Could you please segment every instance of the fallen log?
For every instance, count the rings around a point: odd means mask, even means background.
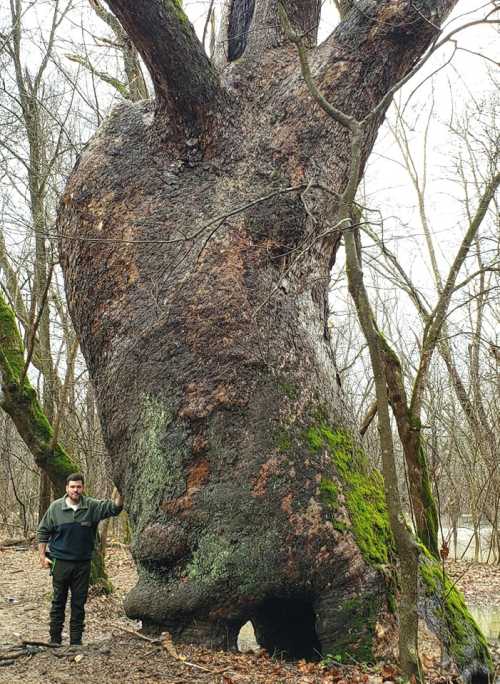
[[[33,534],[28,537],[16,538],[7,539],[0,541],[0,548],[5,549],[16,546],[28,546],[32,543],[35,538]]]

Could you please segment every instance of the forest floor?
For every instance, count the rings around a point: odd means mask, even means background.
[[[21,648],[22,640],[46,642],[51,590],[49,573],[39,567],[36,550],[28,547],[0,547],[0,684],[25,684],[66,683],[76,679],[87,684],[128,683],[139,682],[146,684],[349,684],[387,684],[398,679],[397,669],[389,663],[381,663],[369,668],[328,663],[288,663],[262,652],[228,653],[186,646],[174,648],[171,643],[154,643],[137,636],[139,625],[124,616],[121,599],[135,583],[136,575],[128,550],[120,546],[110,547],[108,554],[108,570],[116,591],[110,596],[91,596],[87,604],[87,619],[84,645],[78,649],[31,646]],[[448,569],[470,603],[483,606],[500,605],[500,567],[451,562]],[[458,681],[451,671],[445,672],[440,669],[438,648],[425,637],[420,649],[427,681],[437,684]],[[500,649],[498,641],[493,646],[493,653],[500,671]],[[251,642],[243,640],[243,648],[252,648]]]

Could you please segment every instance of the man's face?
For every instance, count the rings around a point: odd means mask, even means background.
[[[73,503],[79,503],[84,487],[82,482],[78,480],[75,481],[71,480],[66,486],[66,493]]]

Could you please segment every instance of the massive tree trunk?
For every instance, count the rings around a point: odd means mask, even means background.
[[[239,627],[251,617],[260,644],[295,656],[349,650],[356,658],[371,656],[375,622],[386,607],[387,587],[381,567],[389,562],[391,545],[380,477],[367,469],[366,459],[353,440],[349,408],[338,393],[327,325],[329,273],[341,233],[335,221],[336,195],[347,181],[350,159],[348,135],[314,104],[301,77],[294,49],[284,43],[276,16],[276,3],[231,2],[226,11],[226,40],[217,52],[219,72],[209,63],[177,1],[154,0],[139,6],[131,0],[107,1],[141,53],[151,73],[156,91],[156,102],[118,105],[84,151],[67,185],[59,216],[60,249],[69,305],[96,390],[104,436],[130,516],[140,581],[125,601],[127,612],[147,625],[170,629],[175,639],[235,648]],[[454,0],[406,2],[360,0],[334,34],[310,55],[314,75],[324,94],[339,108],[361,120],[410,69],[435,36],[435,27],[454,4]],[[298,30],[309,31],[318,21],[318,3],[295,3],[287,9]],[[364,138],[364,159],[368,156],[384,114],[379,112]],[[482,670],[486,655],[481,650],[471,670]]]

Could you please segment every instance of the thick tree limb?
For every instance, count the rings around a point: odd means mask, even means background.
[[[389,105],[395,92],[421,67],[418,62],[427,50],[425,59],[432,53],[440,33],[440,26],[458,0],[418,0],[408,3],[396,3],[391,0],[376,2],[369,0],[359,0],[319,50],[323,70],[317,78],[318,86],[330,103],[336,106],[346,114],[355,115],[359,122],[368,116],[374,119],[383,114]],[[352,87],[349,92],[350,98],[342,102],[339,97],[337,84],[339,72],[348,72]],[[358,82],[360,98],[352,98],[352,92]]]
[[[37,465],[45,471],[58,492],[63,492],[67,475],[78,470],[78,466],[67,453],[60,443],[51,444],[54,432],[38,401],[36,393],[26,376],[21,380],[25,364],[23,343],[19,333],[13,311],[6,303],[2,295],[0,295],[0,362],[1,384],[0,406],[10,415],[21,437],[33,455]]]
[[[353,0],[334,0],[334,3],[337,10],[342,21],[346,18],[348,14],[351,10],[353,6]]]
[[[217,60],[219,64],[224,65],[227,61],[232,62],[244,55],[257,61],[261,61],[263,55],[267,50],[277,48],[283,44],[285,36],[279,17],[279,0],[227,0],[218,41]],[[287,0],[286,5],[286,12],[292,26],[303,37],[304,43],[309,47],[316,46],[321,4],[318,0]]]
[[[137,52],[130,39],[121,25],[114,15],[103,7],[100,0],[89,0],[89,4],[100,19],[107,24],[114,34],[118,43],[123,56],[124,66],[128,82],[128,99],[135,101],[148,98],[148,90],[142,72],[139,58]]]
[[[108,0],[108,5],[119,20],[149,69],[154,84],[156,96],[161,108],[165,108],[171,114],[177,116],[190,133],[204,129],[204,121],[210,108],[221,95],[218,78],[178,0],[151,0],[139,3],[134,0]]]

